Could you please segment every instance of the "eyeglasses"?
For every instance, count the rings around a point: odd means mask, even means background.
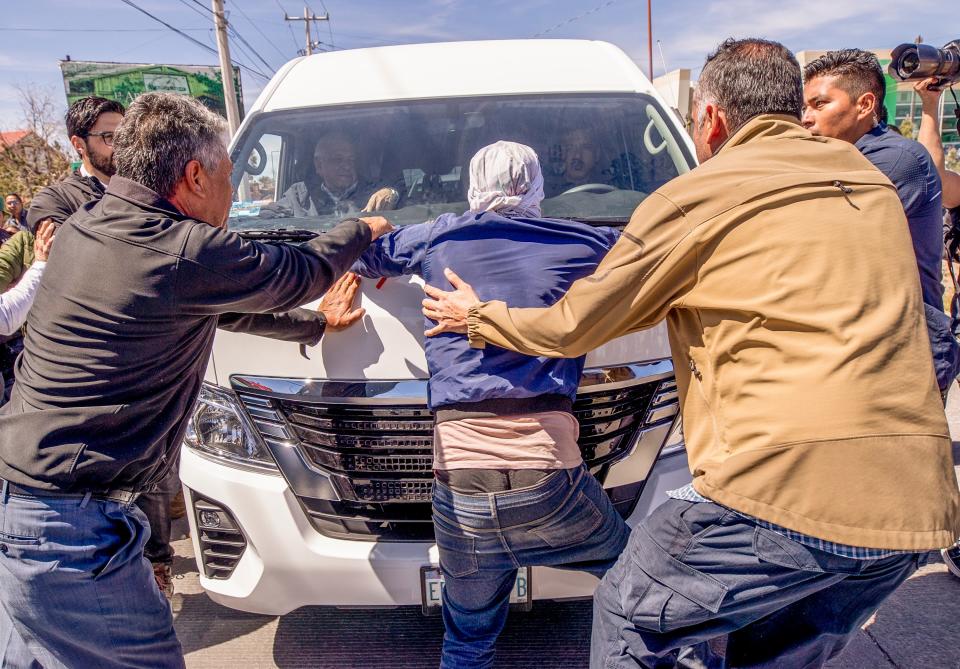
[[[106,146],[110,146],[112,147],[114,139],[115,133],[112,131],[105,131],[101,132],[93,132],[87,133],[86,137],[95,136],[100,137]]]

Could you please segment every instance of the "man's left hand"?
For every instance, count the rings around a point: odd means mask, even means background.
[[[354,273],[348,272],[338,279],[324,296],[318,310],[326,319],[326,330],[335,331],[345,329],[363,317],[366,311],[362,308],[354,309],[354,302],[360,283],[360,277]]]
[[[455,290],[451,292],[445,291],[430,285],[425,285],[424,289],[429,298],[422,301],[424,315],[438,323],[438,325],[426,331],[425,335],[430,337],[447,332],[467,334],[467,316],[470,308],[480,303],[479,298],[473,288],[450,269],[446,267],[444,274]]]

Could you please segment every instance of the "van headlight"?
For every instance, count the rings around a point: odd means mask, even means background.
[[[247,417],[233,392],[204,382],[189,421],[184,441],[187,446],[204,454],[228,461],[232,464],[245,464],[260,468],[277,469],[275,462]]]

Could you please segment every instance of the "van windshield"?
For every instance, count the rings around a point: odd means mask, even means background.
[[[469,161],[479,148],[503,139],[530,145],[539,156],[545,180],[543,216],[609,224],[625,223],[639,203],[659,186],[693,167],[693,159],[677,132],[676,116],[643,93],[459,98],[436,101],[397,102],[266,113],[257,117],[238,141],[233,152],[235,199],[230,215],[230,225],[235,231],[293,229],[321,232],[334,226],[341,219],[368,211],[383,215],[396,225],[418,224],[450,212],[461,214],[467,210]]]

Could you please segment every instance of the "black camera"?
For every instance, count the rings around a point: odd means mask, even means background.
[[[916,81],[932,77],[938,80],[930,89],[939,90],[960,81],[960,40],[953,40],[939,49],[925,44],[908,43],[899,45],[893,50],[888,72],[895,79],[902,81]]]

